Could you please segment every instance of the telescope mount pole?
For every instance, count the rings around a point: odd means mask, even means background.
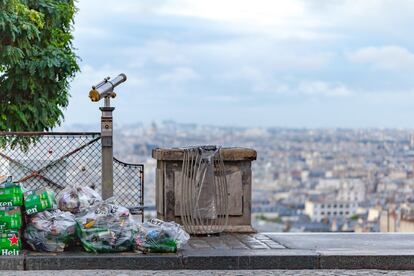
[[[110,106],[110,98],[105,96],[104,101],[104,107],[99,107],[102,112],[101,121],[101,133],[102,155],[102,198],[105,199],[109,198],[113,196],[113,120],[112,113],[115,108]]]

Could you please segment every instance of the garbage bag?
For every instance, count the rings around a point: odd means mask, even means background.
[[[65,212],[57,209],[56,210],[40,212],[30,217],[24,233],[24,237],[33,250],[44,252],[63,252],[64,250],[75,238],[76,226],[75,216],[69,212]]]
[[[95,204],[80,214],[76,217],[77,225],[77,234],[84,248],[88,252],[103,253],[129,251],[133,249],[133,232],[135,223],[132,218],[128,209],[124,207],[104,201]]]
[[[19,255],[19,254],[21,247],[21,240],[19,231],[12,231],[8,230],[6,231],[1,231],[0,234],[0,247],[1,255],[5,256],[6,255]]]
[[[134,246],[136,251],[160,253],[174,253],[180,248],[187,243],[190,238],[189,234],[183,230],[183,228],[178,224],[174,222],[165,222],[161,220],[157,219],[151,219],[151,220],[141,225],[137,225],[137,232],[135,236],[135,242]]]
[[[22,216],[21,207],[16,207],[12,206],[14,207],[0,207],[0,231],[8,230],[12,230],[19,231],[22,226]]]
[[[76,214],[87,208],[88,208],[92,205],[97,201],[102,201],[101,197],[96,191],[91,188],[87,186],[73,185],[74,186],[69,186],[64,189],[58,194],[57,198],[59,209],[64,211],[68,211],[72,213]]]
[[[0,184],[0,206],[4,207],[7,206],[7,207],[14,206],[22,206],[23,204],[23,190],[20,184],[19,183],[9,182],[9,178],[7,181]]]
[[[55,194],[52,190],[45,188],[35,190],[31,190],[24,193],[24,203],[26,214],[30,215],[34,214],[48,210],[52,210],[57,209],[57,205],[56,201]]]

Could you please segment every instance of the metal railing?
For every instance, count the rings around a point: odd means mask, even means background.
[[[101,134],[97,132],[0,132],[0,175],[12,175],[14,180],[21,183],[27,189],[36,189],[42,187],[48,187],[57,193],[68,185],[78,184],[90,186],[98,192],[102,193],[102,155]],[[144,166],[140,164],[128,164],[113,157],[113,184],[114,198],[116,202],[129,208],[133,214],[141,215],[143,220],[144,188]]]

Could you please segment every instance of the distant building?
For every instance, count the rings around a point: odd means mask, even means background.
[[[318,201],[305,201],[305,212],[311,219],[313,221],[319,222],[325,219],[331,220],[336,219],[345,219],[353,215],[355,215],[358,207],[358,203],[354,202],[350,202],[330,200],[322,200]]]
[[[388,210],[382,210],[380,218],[380,232],[414,232],[414,206],[407,204],[402,204],[399,209],[395,206],[391,206],[393,207]]]
[[[397,214],[394,210],[383,210],[380,215],[379,226],[380,224],[380,232],[398,232],[399,228],[397,225],[399,220]]]
[[[366,198],[366,186],[364,182],[360,179],[347,178],[345,179],[321,179],[315,189],[324,193],[331,194],[336,194],[336,200],[342,202],[363,202]]]

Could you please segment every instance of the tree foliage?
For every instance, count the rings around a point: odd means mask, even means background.
[[[63,114],[62,110],[68,105],[69,91],[69,82],[79,69],[72,44],[72,29],[73,19],[76,9],[73,0],[0,0],[0,131],[42,131],[49,130],[62,122]]]

